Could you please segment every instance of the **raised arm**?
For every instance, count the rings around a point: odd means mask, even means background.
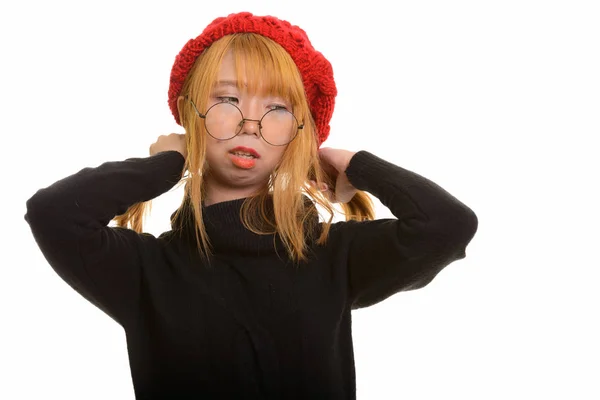
[[[386,161],[366,151],[360,151],[353,156],[345,172],[349,180],[356,189],[367,191],[376,197],[392,212],[396,219],[383,219],[359,222],[343,222],[348,250],[348,265],[350,300],[352,308],[366,307],[381,301],[398,292],[420,288],[426,285],[447,265],[466,256],[466,247],[477,231],[478,219],[472,210],[435,183],[417,174]]]
[[[48,262],[61,278],[84,297],[121,324],[130,314],[137,303],[141,276],[140,250],[145,242],[152,242],[156,240],[151,234],[139,234],[130,229],[107,226],[114,217],[124,213],[132,204],[150,200],[169,190],[180,180],[185,158],[177,151],[165,151],[146,158],[131,158],[124,161],[106,162],[95,168],[86,168],[47,187],[39,190],[27,201],[25,219],[29,224],[36,242]]]

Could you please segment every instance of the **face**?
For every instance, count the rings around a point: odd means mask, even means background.
[[[244,122],[238,135],[228,140],[219,140],[207,134],[207,159],[209,166],[209,170],[205,179],[208,184],[214,187],[227,188],[244,188],[257,190],[268,182],[271,173],[280,161],[287,146],[275,146],[268,143],[261,137],[258,122],[269,110],[269,120],[285,113],[280,111],[284,108],[291,111],[291,105],[284,99],[259,93],[250,93],[246,90],[238,88],[234,57],[229,52],[224,58],[217,77],[217,84],[210,94],[207,110],[214,104],[225,102],[233,104],[241,110],[244,118],[252,120]],[[207,119],[207,125],[210,131],[212,125],[214,131],[219,131],[221,122],[217,119]],[[232,107],[224,107],[234,111],[232,118],[241,119],[239,113]],[[219,114],[217,110],[222,109],[222,104],[210,111],[214,115],[229,115]],[[254,153],[256,158],[249,158],[242,153]]]

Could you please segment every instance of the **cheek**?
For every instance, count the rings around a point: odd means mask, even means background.
[[[206,159],[209,164],[209,165],[213,163],[215,163],[214,162],[216,158],[216,152],[213,150],[215,149],[207,148],[206,151]]]
[[[227,148],[225,143],[218,143],[213,140],[207,143],[206,152],[207,159],[212,160],[223,159],[224,156],[227,155]]]
[[[283,149],[278,149],[273,151],[269,154],[269,158],[268,162],[271,169],[274,169],[280,162],[283,156],[285,150]]]

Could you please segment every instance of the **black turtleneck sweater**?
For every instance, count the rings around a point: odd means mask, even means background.
[[[106,162],[94,168],[86,168],[36,192],[28,201],[25,218],[41,251],[51,266],[71,287],[118,322],[125,331],[136,399],[355,399],[355,374],[351,328],[351,310],[375,304],[398,292],[419,288],[429,283],[446,265],[465,257],[465,249],[477,230],[478,219],[472,210],[436,184],[419,175],[388,162],[364,150],[354,154],[345,173],[356,188],[371,193],[390,209],[396,218],[360,222],[344,221],[333,224],[327,245],[310,244],[309,261],[296,266],[288,260],[280,240],[246,231],[238,216],[244,198],[203,207],[204,221],[215,252],[210,268],[202,262],[196,250],[191,224],[183,224],[184,230],[175,229],[179,221],[173,221],[172,229],[158,236],[110,226],[110,221],[134,203],[150,200],[173,188],[181,177],[184,159],[177,151],[166,151],[147,158],[132,158],[122,161]]]

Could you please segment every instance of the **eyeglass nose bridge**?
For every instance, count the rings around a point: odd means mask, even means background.
[[[256,122],[260,132],[261,129],[262,131],[262,117],[260,120],[247,118],[242,118],[238,124],[238,133],[240,133],[245,123],[245,122],[249,121],[250,122]]]

